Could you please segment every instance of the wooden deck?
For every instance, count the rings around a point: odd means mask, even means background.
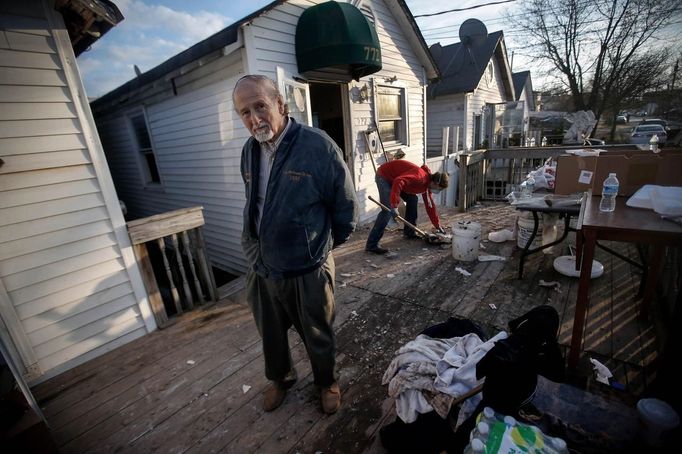
[[[324,416],[320,410],[306,354],[296,333],[290,336],[299,379],[282,408],[268,414],[261,411],[261,393],[266,385],[259,337],[241,292],[221,300],[218,304],[184,314],[176,323],[36,386],[33,390],[45,414],[61,452],[191,452],[277,453],[284,452],[365,453],[383,452],[378,439],[378,429],[395,417],[393,405],[380,381],[394,351],[427,327],[452,316],[476,320],[489,335],[506,327],[506,323],[540,303],[552,304],[561,316],[560,344],[568,345],[577,290],[577,279],[563,277],[552,269],[553,256],[536,254],[527,261],[524,280],[517,280],[518,250],[513,242],[499,244],[484,242],[485,252],[511,258],[505,262],[459,263],[452,258],[450,246],[431,246],[417,240],[403,241],[399,232],[388,233],[382,244],[398,253],[391,259],[364,253],[364,244],[368,231],[367,225],[355,233],[350,243],[336,251],[337,336],[342,408],[335,416]],[[592,283],[584,348],[610,368],[629,396],[642,394],[655,375],[652,366],[658,352],[651,323],[637,318],[639,276],[628,264],[598,250],[597,258],[606,266],[606,274]],[[444,212],[445,226],[462,218],[482,223],[484,233],[511,225],[514,209],[497,203],[458,215],[454,210]],[[538,286],[540,280],[561,282],[559,291]],[[458,265],[472,273],[467,277],[454,270]]]

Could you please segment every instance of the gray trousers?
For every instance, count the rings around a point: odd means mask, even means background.
[[[332,327],[334,319],[334,290],[335,266],[331,252],[322,266],[304,275],[292,278],[277,280],[264,278],[249,270],[246,276],[246,285],[247,299],[251,307],[256,324],[261,337],[265,362],[265,374],[268,379],[286,387],[295,377],[287,334],[289,328],[293,325],[304,343],[312,366],[315,384],[322,387],[330,386],[335,380],[335,339]]]

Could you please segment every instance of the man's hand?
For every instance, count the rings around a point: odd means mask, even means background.
[[[397,208],[393,208],[390,210],[391,216],[395,219],[396,219],[400,216]]]

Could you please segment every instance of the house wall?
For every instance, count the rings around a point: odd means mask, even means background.
[[[483,115],[482,138],[487,138],[489,126],[485,120],[486,116],[482,109],[487,104],[493,104],[505,101],[507,97],[499,65],[497,58],[493,58],[494,71],[494,79],[488,83],[485,78],[485,74],[481,79],[476,89],[471,93],[458,93],[442,95],[427,101],[428,150],[435,152],[441,150],[442,128],[447,126],[452,127],[451,134],[454,134],[454,127],[460,126],[460,144],[463,149],[471,150],[474,146],[474,115]],[[448,152],[452,153],[452,136],[448,145]],[[483,63],[487,66],[487,62]]]
[[[434,99],[427,100],[427,149],[430,154],[438,154],[442,153],[442,145],[443,127],[451,127],[448,143],[448,154],[453,153],[453,137],[456,127],[460,127],[459,138],[459,150],[462,150],[465,140],[465,131],[463,130],[465,111],[465,94],[461,93],[440,96]]]
[[[94,128],[69,39],[60,16],[54,10],[53,3],[34,0],[25,2],[3,2],[0,7],[0,157],[5,162],[0,168],[0,313],[5,329],[2,340],[11,342],[21,357],[17,362],[25,365],[28,380],[41,380],[139,337],[155,328],[139,272],[135,263],[116,196]]]
[[[173,95],[170,85],[142,103],[131,103],[117,110],[112,109],[97,118],[98,128],[119,196],[126,204],[131,218],[139,218],[184,207],[203,206],[205,222],[204,234],[210,260],[217,267],[238,274],[246,271],[240,243],[244,192],[239,166],[241,148],[249,134],[235,115],[231,97],[234,84],[242,74],[241,56],[238,51],[226,56],[222,56],[184,75],[182,80],[175,81],[177,95]],[[138,112],[141,107],[145,109],[157,164],[161,178],[161,186],[146,186],[142,175],[141,164],[128,123],[128,114]],[[216,73],[222,80],[215,82]]]
[[[362,4],[355,2],[356,6],[369,6],[373,11],[376,20],[375,24],[382,51],[382,70],[350,84],[349,88],[369,85],[371,91],[374,82],[385,84],[385,78],[397,77],[394,86],[407,86],[409,137],[408,147],[404,145],[386,149],[387,154],[402,149],[406,154],[405,159],[421,165],[425,160],[424,97],[426,80],[420,63],[397,22],[383,0],[364,0]],[[276,80],[278,65],[294,75],[298,73],[295,52],[295,38],[296,24],[300,15],[305,9],[323,1],[292,0],[273,9],[243,28],[248,72],[264,74]],[[349,91],[351,146],[354,158],[352,172],[354,176],[356,190],[360,204],[360,221],[363,222],[374,218],[378,211],[377,206],[367,199],[369,195],[379,197],[374,180],[375,176],[369,157],[365,153],[364,131],[374,123],[373,102],[354,102]],[[383,163],[383,159],[376,155],[377,164]]]
[[[527,136],[529,129],[529,112],[535,110],[535,102],[531,88],[531,85],[529,81],[526,81],[522,90],[519,100],[524,101],[524,135]]]
[[[504,102],[507,98],[501,74],[500,67],[496,58],[493,57],[494,73],[494,79],[489,83],[487,83],[484,75],[479,82],[478,86],[470,96],[468,107],[468,114],[466,120],[466,147],[470,149],[477,147],[474,143],[474,115],[482,114],[482,108],[488,104],[492,104]],[[482,138],[484,141],[487,137],[489,143],[491,143],[490,130],[490,126],[487,120],[487,115],[483,113]]]

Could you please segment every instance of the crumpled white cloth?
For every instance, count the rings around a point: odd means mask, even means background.
[[[475,334],[473,338],[469,335],[459,338],[462,341],[454,345],[436,365],[437,373],[434,386],[439,391],[457,398],[482,383],[482,380],[476,380],[476,365],[494,345],[498,341],[508,337],[507,332],[501,331],[486,342],[482,342]],[[473,411],[482,398],[481,394],[476,394],[462,403],[461,411],[464,417]]]
[[[388,395],[396,398],[396,413],[406,423],[414,422],[419,414],[435,411],[444,419],[449,412],[452,401],[480,383],[475,376],[476,363],[490,350],[496,341],[507,337],[506,332],[501,332],[485,343],[475,334],[447,339],[438,339],[420,334],[416,339],[407,343],[396,352],[383,377],[382,384],[388,384]],[[461,410],[465,416],[471,413],[480,400],[480,395],[476,395],[464,402]]]

